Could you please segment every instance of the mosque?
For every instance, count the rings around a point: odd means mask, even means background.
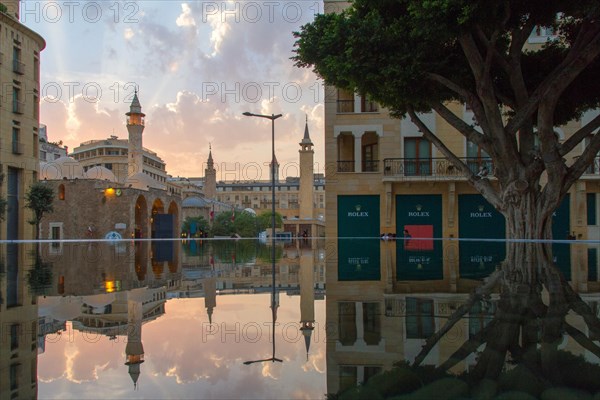
[[[155,153],[150,154],[142,145],[142,136],[144,129],[144,115],[136,92],[126,116],[127,120],[128,140],[100,140],[83,143],[86,147],[85,151],[75,151],[73,156],[64,156],[50,162],[41,162],[39,180],[55,189],[54,211],[42,219],[40,237],[44,239],[60,240],[64,239],[121,238],[170,238],[178,236],[181,223],[181,196],[177,186],[168,183],[161,178],[166,175],[164,165]],[[84,155],[111,155],[127,155],[127,175],[114,163],[98,164],[92,166],[84,160]],[[116,174],[108,167],[115,168]],[[156,170],[164,172],[159,175]]]

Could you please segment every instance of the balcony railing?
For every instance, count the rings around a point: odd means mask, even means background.
[[[25,104],[22,102],[15,100],[13,100],[12,105],[12,109],[13,113],[19,114],[23,114],[24,112]]]
[[[15,154],[20,155],[24,154],[24,144],[16,141],[13,141],[12,144],[12,153]]]
[[[355,172],[355,164],[354,160],[350,160],[352,161],[338,161],[337,164],[337,172]]]
[[[449,178],[454,177],[462,177],[465,175],[446,158],[394,158],[384,160],[384,176],[401,178],[408,177],[422,177],[426,178],[431,177]],[[489,158],[468,157],[459,159],[466,164],[473,173],[481,177],[490,177],[494,176],[494,168],[492,160]]]
[[[16,59],[14,60],[13,61],[13,72],[22,75],[25,73],[25,64]]]
[[[337,100],[337,112],[340,113],[353,113],[354,111],[354,101],[353,99],[351,100]]]

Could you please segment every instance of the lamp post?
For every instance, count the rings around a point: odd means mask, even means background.
[[[282,117],[282,114],[274,114],[268,115],[256,114],[248,112],[243,112],[244,116],[264,118],[271,120],[272,134],[272,150],[271,173],[272,208],[272,231],[271,238],[272,250],[271,254],[272,262],[272,298],[271,303],[273,322],[273,329],[272,333],[273,337],[273,356],[268,359],[249,361],[244,362],[245,366],[256,362],[273,361],[282,362],[282,360],[275,358],[275,315],[277,306],[276,301],[275,272],[275,202],[275,144],[274,123],[276,119]]]

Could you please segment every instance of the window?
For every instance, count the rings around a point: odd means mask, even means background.
[[[22,145],[20,142],[20,129],[16,127],[12,127],[12,153],[15,154],[21,154],[23,153],[22,149]]]
[[[354,112],[354,93],[350,91],[342,89],[338,89],[337,98],[337,113],[350,113]]]
[[[12,324],[10,327],[10,347],[11,351],[18,349],[19,345],[19,324]]]
[[[378,172],[378,135],[374,132],[366,132],[362,137],[362,172]]]
[[[24,110],[24,106],[22,102],[21,101],[21,89],[17,87],[13,86],[13,88],[12,109],[13,113],[19,114],[23,114]]]
[[[379,303],[363,303],[363,316],[364,338],[366,345],[378,345],[380,341],[381,337],[381,315],[380,310]]]
[[[350,389],[356,386],[358,382],[357,381],[358,377],[357,370],[357,366],[339,366],[339,385],[340,392]]]
[[[47,153],[45,151],[41,150],[40,151],[40,161],[46,161],[47,159]]]
[[[432,161],[431,156],[431,143],[421,137],[412,137],[404,139],[404,174],[407,176],[422,176],[431,175],[431,165]]]
[[[474,304],[470,311],[469,316],[469,338],[471,338],[478,333],[490,323],[495,313],[496,309],[496,303],[480,301]]]
[[[361,112],[376,112],[378,111],[378,107],[377,103],[369,99],[367,95],[362,95],[361,98]]]
[[[21,61],[21,49],[15,46],[14,48],[13,46],[13,72],[22,75],[24,74],[24,65]]]
[[[337,140],[338,148],[338,172],[355,172],[354,149],[354,143],[355,145],[354,136],[350,133],[343,133],[338,136]]]
[[[356,315],[356,310],[354,302],[338,302],[339,322],[339,339],[340,343],[344,346],[350,346],[354,344],[357,338]]]
[[[406,337],[409,339],[426,339],[434,333],[433,300],[429,299],[406,297],[406,315],[405,319],[406,329]]]
[[[58,188],[58,199],[61,200],[65,200],[65,188],[64,184],[60,184]]]
[[[63,222],[50,222],[49,225],[49,240],[55,240],[55,242],[51,242],[49,249],[50,254],[62,254],[62,242],[59,241],[63,238]]]
[[[471,142],[467,141],[467,164],[470,170],[475,174],[482,176],[486,176],[492,172],[492,165],[491,160],[488,154],[480,147],[475,144]]]

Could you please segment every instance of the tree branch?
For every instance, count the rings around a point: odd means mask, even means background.
[[[559,155],[563,156],[570,152],[573,148],[588,136],[593,133],[593,131],[600,127],[600,113],[598,116],[577,131],[566,140],[559,148]]]
[[[584,348],[594,354],[598,357],[600,357],[600,347],[591,340],[582,332],[568,323],[565,323],[565,329],[566,333],[570,335],[574,339]]]
[[[503,275],[501,270],[494,271],[485,281],[483,285],[473,291],[466,303],[460,306],[448,319],[445,325],[437,332],[432,336],[427,339],[425,344],[413,363],[413,366],[418,366],[425,358],[431,350],[446,333],[471,310],[474,304],[485,296],[491,293]]]

